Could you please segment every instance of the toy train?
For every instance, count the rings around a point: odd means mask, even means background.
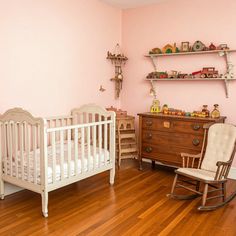
[[[177,79],[184,79],[203,78],[217,78],[221,77],[218,72],[214,67],[205,67],[201,70],[197,71],[190,74],[177,72],[178,71],[170,71],[172,72],[168,74],[167,72],[152,72],[148,74],[146,78],[149,79],[164,79],[168,78]]]

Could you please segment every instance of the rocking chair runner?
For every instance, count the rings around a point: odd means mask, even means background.
[[[226,197],[226,187],[227,179],[236,149],[236,127],[229,124],[215,124],[211,125],[207,124],[203,126],[205,130],[202,149],[200,154],[195,155],[184,153],[180,153],[183,160],[183,168],[180,168],[175,171],[176,174],[174,180],[171,192],[172,193],[167,195],[172,198],[183,199],[192,199],[196,197],[202,196],[202,205],[198,207],[198,210],[213,210],[224,205],[230,201],[236,196],[236,191],[227,198]],[[196,193],[191,195],[178,195],[174,193],[176,188],[183,188]],[[206,201],[211,199],[222,198],[222,203],[206,206]],[[200,183],[204,183],[203,192],[200,191]],[[216,193],[216,195],[211,197],[207,197],[208,193]],[[208,190],[209,186],[215,188],[212,190]],[[191,188],[187,185],[192,185],[196,188]],[[204,155],[205,145],[207,147]],[[180,175],[183,179],[178,179]],[[203,153],[205,158],[203,160]],[[207,139],[207,146],[206,143],[206,137]],[[197,164],[197,168],[193,168],[196,166]]]

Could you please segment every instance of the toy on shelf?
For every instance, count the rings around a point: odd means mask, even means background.
[[[175,42],[173,46],[169,44],[167,44],[164,48],[163,46],[162,53],[168,53],[166,54],[171,53],[178,53],[179,51],[180,50],[176,47],[176,43]]]
[[[152,72],[148,74],[146,78],[149,79],[159,79],[168,78],[168,73],[166,72]]]
[[[153,48],[150,52],[149,50],[149,54],[161,54],[162,52],[160,48]]]
[[[214,118],[219,118],[220,116],[219,105],[218,104],[214,104],[214,108],[212,112],[211,113],[211,117]]]
[[[217,69],[216,71],[214,67],[206,67],[204,68],[203,68],[200,74],[200,77],[203,78],[217,78],[221,75],[219,75]]]
[[[219,50],[229,50],[229,46],[228,48],[227,44],[221,44],[216,48]]]
[[[116,93],[115,95],[116,99],[119,98],[120,92],[122,88],[123,77],[122,70],[122,66],[125,65],[125,64],[128,59],[125,55],[121,53],[121,50],[119,44],[117,44],[114,51],[116,52],[112,53],[108,51],[107,54],[107,59],[111,60],[112,64],[114,64],[115,68],[115,77],[111,79],[111,81],[115,81],[115,89]]]
[[[209,50],[216,50],[216,47],[212,42],[209,47]]]
[[[197,41],[193,44],[192,49],[192,51],[202,51],[206,49],[206,47],[201,41]]]

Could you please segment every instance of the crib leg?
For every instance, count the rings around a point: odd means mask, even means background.
[[[44,192],[41,194],[42,200],[42,212],[44,217],[48,217],[48,192]]]
[[[4,198],[4,182],[1,178],[0,183],[0,199],[3,200]]]
[[[110,171],[110,184],[113,185],[114,184],[115,174],[115,166],[113,166],[113,167]]]

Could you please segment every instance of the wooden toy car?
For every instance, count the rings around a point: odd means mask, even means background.
[[[214,67],[206,67],[202,69],[200,76],[202,78],[215,78],[219,77],[218,71],[216,71]]]

